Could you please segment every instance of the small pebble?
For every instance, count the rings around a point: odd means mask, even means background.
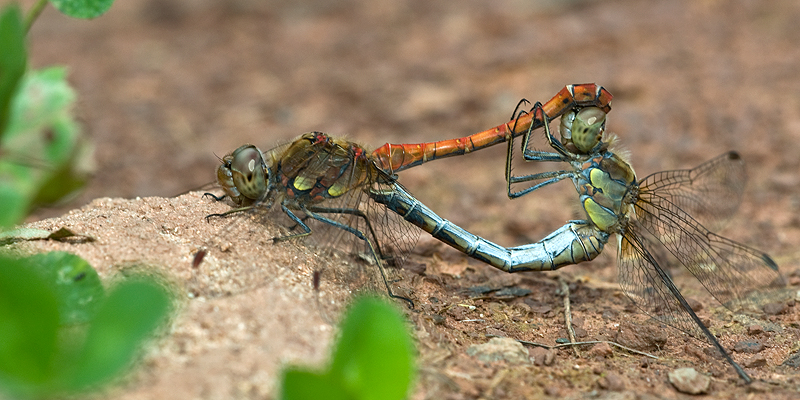
[[[608,343],[602,342],[604,343],[598,343],[593,346],[589,351],[589,355],[593,357],[600,357],[607,358],[613,354],[613,350]]]
[[[547,349],[540,347],[533,347],[529,352],[529,354],[532,359],[533,363],[538,366],[547,366],[552,365],[555,358],[555,351],[551,349]]]
[[[777,302],[773,303],[769,303],[763,306],[763,310],[765,314],[772,315],[776,315],[784,313],[788,307],[785,302]]]
[[[683,348],[684,352],[695,357],[699,360],[704,363],[708,361],[708,358],[706,354],[701,350],[697,347],[694,345],[687,344],[683,346]]]
[[[552,397],[560,397],[561,393],[560,387],[556,386],[546,386],[544,390],[545,394]]]
[[[695,299],[691,298],[686,298],[687,304],[691,307],[694,312],[697,312],[703,309],[703,304]]]
[[[602,312],[602,318],[606,320],[613,320],[617,318],[617,314],[614,310],[608,309],[607,309]]]
[[[744,362],[744,366],[750,368],[762,367],[766,365],[767,363],[766,358],[761,354],[757,354],[752,357],[746,361]]]
[[[761,352],[765,347],[763,343],[755,341],[742,341],[736,343],[733,350],[740,353],[748,353],[753,354]]]
[[[492,338],[489,342],[470,346],[466,351],[468,355],[472,356],[483,362],[488,362],[505,361],[512,364],[518,364],[530,362],[528,352],[523,345],[511,338]]]
[[[764,331],[762,326],[757,324],[753,324],[753,325],[748,326],[748,334],[751,335],[757,335],[763,333]]]
[[[586,338],[588,335],[587,331],[584,328],[580,327],[573,327],[574,333],[576,338],[579,339]]]
[[[710,386],[711,380],[708,376],[699,373],[693,368],[681,368],[673,371],[669,372],[668,377],[671,384],[680,392],[690,394],[700,394],[707,393]]]
[[[747,386],[747,392],[750,393],[766,393],[770,391],[771,391],[770,385],[765,382],[759,381],[755,381],[748,385]]]
[[[609,373],[605,376],[600,378],[597,382],[598,386],[602,389],[604,389],[617,392],[625,389],[625,384],[623,380],[619,375],[613,373]]]

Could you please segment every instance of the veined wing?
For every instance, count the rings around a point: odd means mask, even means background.
[[[380,248],[381,255],[388,265],[398,266],[402,265],[415,246],[421,231],[399,214],[392,211],[384,205],[370,199],[364,202],[369,219],[376,227],[374,234]],[[395,187],[403,187],[397,182],[392,180],[376,179],[368,189],[373,192],[395,191]]]
[[[689,214],[702,225],[712,231],[718,231],[736,211],[740,203],[746,180],[746,174],[744,162],[738,153],[731,151],[704,163],[693,169],[665,171],[654,173],[640,181],[641,190],[648,192],[648,202],[660,207],[664,202],[669,203]]]
[[[676,204],[660,194],[661,190],[654,190],[649,187],[641,187],[638,200],[635,204],[636,223],[652,235],[672,253],[683,266],[689,270],[720,303],[735,308],[751,302],[747,297],[759,290],[771,287],[775,288],[785,286],[785,281],[773,260],[766,254],[711,232]]]
[[[683,297],[674,285],[669,275],[662,267],[664,260],[648,250],[647,245],[653,245],[638,233],[638,226],[635,230],[630,227],[622,235],[618,235],[619,245],[618,254],[619,284],[625,294],[644,312],[656,320],[674,327],[701,340],[708,341],[700,328],[680,301]]]

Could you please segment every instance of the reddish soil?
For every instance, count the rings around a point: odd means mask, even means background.
[[[800,61],[800,3],[793,1],[535,1],[469,2],[386,1],[303,2],[243,0],[239,1],[154,1],[117,3],[108,14],[93,21],[72,21],[49,8],[31,29],[32,67],[65,64],[80,98],[77,111],[96,148],[97,174],[83,195],[65,208],[45,211],[33,219],[65,214],[33,224],[53,228],[64,226],[99,239],[90,244],[32,243],[28,248],[69,250],[87,258],[105,277],[130,266],[159,269],[188,293],[169,335],[158,340],[143,360],[143,367],[106,396],[118,398],[274,398],[276,377],[283,363],[323,364],[333,332],[328,309],[319,305],[310,281],[320,259],[301,245],[268,243],[269,233],[231,237],[227,252],[211,252],[197,270],[190,268],[194,252],[217,235],[224,223],[206,223],[203,216],[229,207],[201,199],[201,191],[170,197],[211,181],[219,156],[248,141],[266,149],[315,129],[370,145],[438,140],[469,134],[506,122],[519,98],[545,101],[568,83],[597,82],[615,94],[607,128],[616,133],[640,176],[666,169],[689,168],[728,150],[738,150],[748,165],[748,183],[742,206],[723,234],[772,254],[797,291],[800,280],[800,191],[800,81],[796,72]],[[506,274],[467,258],[424,235],[397,285],[414,299],[418,307],[407,312],[419,351],[419,375],[413,398],[685,398],[667,380],[668,372],[688,365],[712,377],[709,398],[797,398],[800,385],[799,367],[782,364],[798,351],[800,311],[792,298],[771,307],[775,315],[740,316],[724,310],[685,273],[674,276],[684,293],[704,306],[699,314],[728,350],[758,382],[744,387],[730,368],[698,342],[646,322],[617,287],[614,249],[594,261],[549,273]],[[534,242],[575,216],[575,190],[566,182],[509,202],[503,181],[504,145],[471,155],[440,161],[401,173],[400,181],[433,210],[473,232],[507,246]],[[483,361],[466,350],[497,335],[550,345],[566,335],[558,278],[570,285],[573,322],[580,340],[612,340],[658,356],[656,360],[604,345],[554,350],[528,348],[534,362]],[[481,286],[531,290],[526,296],[471,295]],[[345,289],[327,283],[320,294],[324,300],[346,298]]]

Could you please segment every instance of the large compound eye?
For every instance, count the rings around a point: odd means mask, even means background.
[[[606,113],[597,107],[588,107],[581,110],[576,114],[571,127],[572,141],[576,148],[584,153],[588,153],[600,142],[604,129],[606,118]]]
[[[246,146],[242,146],[233,153],[230,167],[234,185],[242,195],[251,200],[258,200],[267,190],[267,173],[262,154],[255,146],[250,145]]]

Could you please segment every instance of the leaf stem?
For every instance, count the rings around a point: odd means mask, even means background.
[[[34,21],[36,20],[48,3],[48,0],[38,0],[36,4],[30,9],[26,17],[25,22],[25,29],[26,33],[29,31]]]

